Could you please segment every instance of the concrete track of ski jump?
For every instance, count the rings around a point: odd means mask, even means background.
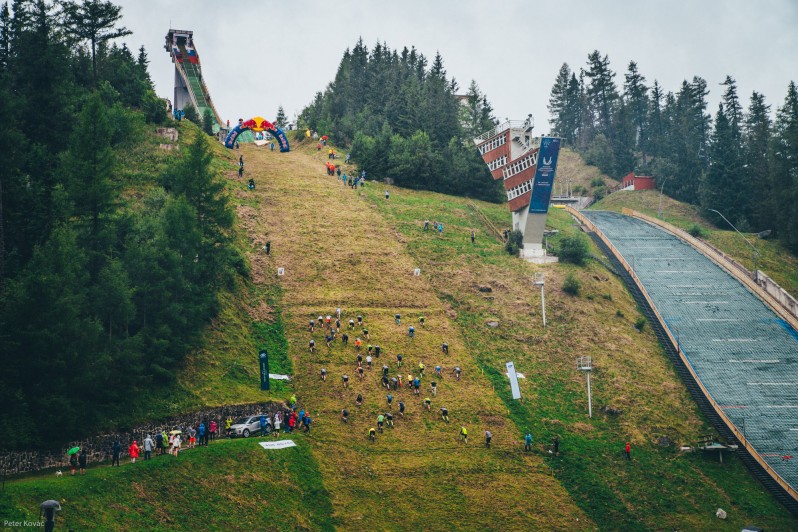
[[[641,219],[612,212],[582,211],[581,215],[612,245],[643,289],[699,385],[709,397],[712,406],[763,467],[795,499],[798,485],[798,334],[791,324],[767,305],[739,280],[692,246],[674,234]]]

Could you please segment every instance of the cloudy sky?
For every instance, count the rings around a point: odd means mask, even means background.
[[[578,71],[594,48],[609,57],[620,88],[629,60],[635,60],[650,84],[656,78],[665,89],[677,91],[681,81],[699,74],[709,82],[711,110],[714,115],[725,75],[735,76],[745,106],[752,91],[763,93],[774,109],[783,103],[789,80],[798,81],[798,0],[623,1],[619,0],[502,1],[472,0],[399,0],[391,2],[358,0],[240,0],[236,2],[213,0],[115,0],[123,9],[123,24],[135,33],[125,40],[132,49],[144,44],[151,60],[150,70],[159,95],[172,98],[174,69],[163,46],[168,28],[193,30],[206,81],[222,120],[260,115],[272,119],[281,104],[290,118],[301,110],[333,78],[344,49],[352,47],[360,36],[370,46],[379,40],[396,49],[413,45],[429,58],[441,52],[449,76],[454,76],[464,90],[474,78],[493,104],[497,118],[521,119],[532,112],[539,132],[547,131],[547,103],[552,84],[563,61]]]

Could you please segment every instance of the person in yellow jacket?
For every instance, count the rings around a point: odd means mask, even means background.
[[[467,430],[465,426],[462,426],[460,430],[460,440],[467,444]]]
[[[368,433],[368,437],[372,442],[376,440],[376,429],[372,427],[372,428],[369,429]]]
[[[232,419],[229,415],[225,421],[225,426],[226,434],[229,438],[230,431],[230,428],[232,424]]]

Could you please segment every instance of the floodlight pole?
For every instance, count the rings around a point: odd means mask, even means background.
[[[592,418],[592,397],[591,390],[590,377],[591,371],[587,371],[587,376],[586,374],[587,382],[588,401],[589,411],[589,418],[593,419]]]
[[[734,229],[752,249],[754,254],[753,253],[754,269],[754,281],[758,283],[758,275],[757,264],[759,253],[755,246],[727,219],[723,214],[718,211],[714,209],[708,209],[708,210],[716,213]]]
[[[593,419],[592,418],[592,397],[590,380],[590,376],[592,369],[592,363],[589,356],[581,356],[577,361],[577,369],[586,373],[587,386],[589,418]]]
[[[545,304],[544,281],[544,277],[541,272],[539,279],[537,273],[533,279],[533,285],[539,285],[541,289],[542,318],[544,329],[546,326],[546,317]]]
[[[659,197],[658,216],[661,220],[662,216],[662,200],[665,183],[667,182],[668,176],[666,176],[662,184]]]

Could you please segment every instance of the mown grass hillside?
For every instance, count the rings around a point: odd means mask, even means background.
[[[331,530],[336,526],[328,493],[325,489],[310,448],[312,443],[297,437],[298,447],[267,452],[258,445],[258,438],[245,439],[213,442],[210,446],[184,451],[177,457],[166,455],[131,464],[124,460],[122,467],[111,467],[106,463],[89,468],[84,476],[70,477],[65,467],[63,477],[57,477],[51,472],[8,483],[0,498],[3,519],[18,521],[38,519],[38,506],[43,500],[54,499],[60,501],[63,510],[57,514],[57,530],[235,530],[256,528],[274,530]]]
[[[300,448],[265,452],[250,441],[213,443],[209,448],[190,451],[178,460],[92,469],[86,478],[55,480],[52,472],[9,482],[1,514],[34,516],[38,499],[63,498],[66,516],[84,527],[115,528],[114,519],[151,528],[196,528],[204,525],[242,527],[362,530],[369,529],[669,529],[708,530],[752,524],[782,531],[798,527],[798,522],[774,501],[735,458],[678,453],[678,445],[692,444],[709,429],[646,324],[638,332],[640,313],[620,281],[595,260],[582,267],[565,264],[534,266],[509,256],[484,219],[500,229],[510,225],[505,206],[369,183],[356,191],[324,173],[325,153],[300,143],[288,155],[242,146],[246,171],[242,179],[234,172],[238,151],[218,154],[238,211],[243,247],[249,255],[252,284],[225,301],[202,349],[190,356],[180,382],[186,391],[186,402],[241,402],[284,397],[294,392],[313,418],[311,433],[293,435]],[[342,307],[344,331],[350,318],[361,315],[372,342],[383,350],[363,379],[358,378],[354,340],[364,329],[349,330],[350,344],[325,345],[323,331],[308,332],[308,321]],[[294,374],[292,383],[267,395],[258,390],[255,350],[261,345],[278,354],[278,367]],[[406,388],[395,392],[392,408],[380,383],[381,365],[389,365],[389,375],[417,375],[419,361],[427,365],[419,397]],[[588,419],[584,376],[574,369],[578,355],[593,356],[593,419]],[[522,401],[511,400],[504,364],[511,359],[522,374]],[[578,231],[566,213],[553,208],[548,223],[561,232],[551,242]],[[533,272],[545,274],[548,327],[542,328],[539,290],[530,284]],[[366,432],[387,409],[393,412],[396,423],[370,443]],[[561,286],[570,273],[582,283],[579,296],[566,295]],[[431,395],[430,384],[436,364],[444,366],[436,397]],[[442,235],[422,229],[425,218],[444,223]],[[523,452],[523,436],[528,430],[534,437],[532,453]],[[554,436],[560,436],[560,456],[547,453]],[[621,452],[626,441],[632,442],[632,461],[625,461]],[[722,526],[713,514],[719,506],[730,514]],[[460,425],[469,428],[468,445],[457,438]],[[443,423],[437,410],[446,405],[452,421]],[[483,445],[484,430],[493,432],[492,449]],[[270,520],[276,499],[284,514]],[[464,370],[458,383],[451,373],[455,365]],[[245,189],[248,177],[256,179],[256,191]],[[343,407],[351,413],[348,424],[339,419]],[[406,417],[398,417],[398,401],[406,404]],[[272,244],[270,257],[260,250],[267,240]],[[402,353],[405,365],[399,370],[395,354]],[[432,405],[428,413],[421,402],[429,395]],[[316,339],[315,353],[308,352],[309,339]],[[408,325],[416,326],[415,338],[407,336]],[[441,353],[441,342],[449,343],[449,355]],[[348,389],[341,384],[344,372],[350,377]],[[359,392],[364,405],[354,404]]]

